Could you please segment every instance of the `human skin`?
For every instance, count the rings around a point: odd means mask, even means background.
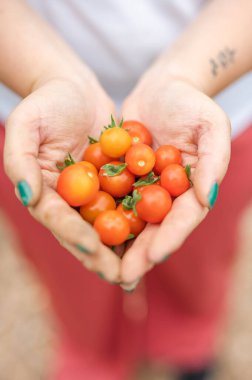
[[[69,151],[77,162],[81,158],[89,135],[98,135],[101,127],[110,121],[110,115],[115,112],[113,103],[99,84],[94,74],[48,26],[22,1],[0,1],[0,77],[3,82],[24,98],[8,119],[6,123],[6,138],[4,152],[5,169],[16,189],[17,194],[34,218],[47,227],[64,247],[83,263],[87,269],[102,274],[105,279],[113,283],[120,281],[120,260],[116,254],[102,244],[93,228],[56,193],[55,188],[59,172],[56,167],[56,162],[62,162]]]
[[[135,119],[144,123],[152,132],[155,147],[165,144],[173,144],[182,151],[183,165],[191,164],[193,187],[174,201],[171,211],[160,225],[148,225],[131,246],[123,257],[122,266],[122,281],[136,281],[140,278],[157,263],[163,262],[170,254],[178,249],[190,234],[205,217],[214,204],[219,186],[227,170],[230,157],[230,124],[227,116],[210,97],[216,94],[252,68],[252,28],[251,24],[252,2],[248,0],[238,2],[234,0],[216,0],[210,2],[170,49],[162,54],[143,76],[125,102],[122,111],[124,119]]]
[[[89,269],[103,274],[108,281],[116,282],[122,279],[129,289],[133,287],[141,276],[154,265],[176,249],[207,214],[210,205],[209,194],[214,183],[220,183],[227,169],[230,153],[230,128],[228,119],[221,109],[209,98],[250,69],[251,62],[250,17],[252,4],[248,0],[236,1],[214,0],[202,11],[197,19],[168,51],[164,53],[144,75],[124,104],[123,115],[125,119],[134,118],[141,121],[152,130],[156,146],[165,142],[172,143],[182,150],[184,163],[191,163],[195,169],[193,175],[194,188],[188,191],[175,202],[173,208],[161,226],[148,226],[139,236],[123,258],[122,265],[116,255],[101,244],[94,230],[54,192],[57,175],[54,164],[63,160],[65,152],[70,151],[76,160],[80,159],[88,134],[93,134],[109,121],[110,114],[115,112],[113,104],[99,84],[93,73],[49,27],[21,0],[2,0],[0,6],[0,79],[24,99],[7,120],[5,151],[5,170],[15,186],[24,179],[32,191],[27,207],[34,217],[52,231],[56,238]],[[172,232],[171,239],[163,239]],[[80,253],[77,246],[87,254]],[[148,250],[149,240],[153,243]]]

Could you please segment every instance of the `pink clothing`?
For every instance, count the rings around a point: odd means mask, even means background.
[[[0,208],[4,210],[18,233],[26,255],[34,265],[51,296],[55,312],[62,328],[62,347],[52,380],[81,380],[86,379],[121,380],[139,359],[157,360],[171,365],[188,368],[195,368],[203,366],[214,358],[216,347],[216,338],[224,320],[226,308],[226,296],[230,278],[230,271],[236,255],[237,227],[241,213],[252,198],[252,176],[248,175],[249,165],[252,161],[252,126],[232,142],[232,157],[229,170],[220,188],[219,200],[206,219],[189,237],[181,249],[166,262],[158,266],[148,274],[135,292],[127,295],[118,287],[106,283],[84,269],[80,263],[61,247],[50,233],[33,219],[15,197],[12,184],[3,173],[1,153],[0,172]],[[0,128],[0,149],[2,153],[4,136],[4,129]]]

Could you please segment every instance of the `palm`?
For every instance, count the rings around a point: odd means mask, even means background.
[[[220,178],[220,173],[225,172],[227,164],[222,162],[220,158],[211,151],[214,144],[217,152],[222,149],[221,145],[223,141],[222,131],[217,129],[222,124],[228,124],[225,115],[213,101],[190,85],[181,81],[175,81],[165,87],[151,88],[151,91],[136,91],[126,101],[123,114],[126,119],[136,119],[141,121],[151,130],[154,140],[154,148],[167,144],[174,145],[182,151],[182,162],[184,166],[190,164],[192,168],[194,187],[175,200],[171,211],[160,225],[149,225],[139,236],[124,257],[122,267],[123,277],[132,281],[154,266],[154,262],[158,262],[179,247],[190,233],[204,218],[208,211],[208,202],[207,195],[214,179]],[[224,148],[224,157],[228,155],[228,147],[226,153]]]
[[[114,111],[111,104],[105,97],[101,99],[100,104],[92,99],[92,94],[88,96],[80,90],[76,90],[75,86],[66,82],[50,82],[35,92],[20,105],[19,110],[23,115],[27,115],[28,119],[26,124],[34,138],[37,147],[39,147],[37,158],[43,174],[44,179],[49,186],[55,187],[55,181],[58,175],[58,170],[55,164],[63,161],[69,151],[76,160],[80,160],[82,156],[84,148],[87,143],[87,136],[91,134],[96,134],[109,117],[110,113]]]
[[[100,133],[101,127],[109,121],[110,115],[115,112],[113,105],[102,89],[94,82],[90,87],[86,82],[83,87],[66,80],[52,80],[42,86],[22,101],[10,117],[7,128],[7,148],[5,156],[7,164],[7,172],[14,177],[14,184],[24,178],[30,186],[33,195],[29,210],[34,217],[51,231],[64,247],[80,260],[89,270],[101,272],[108,281],[119,281],[120,271],[120,260],[113,252],[101,244],[95,231],[82,219],[78,213],[66,204],[55,191],[57,177],[59,173],[56,164],[63,161],[69,151],[76,161],[81,159],[89,134],[96,136]],[[13,146],[18,140],[19,142],[15,156],[13,156]]]

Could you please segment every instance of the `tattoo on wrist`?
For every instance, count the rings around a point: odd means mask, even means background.
[[[211,72],[213,76],[218,76],[219,72],[223,69],[225,69],[229,66],[234,63],[236,52],[236,50],[227,47],[223,49],[219,51],[219,52],[215,58],[210,58],[209,61],[211,68]]]

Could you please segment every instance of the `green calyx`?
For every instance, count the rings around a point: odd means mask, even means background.
[[[89,142],[89,144],[94,144],[98,142],[99,141],[91,136],[88,136]]]
[[[189,163],[187,166],[186,164],[185,170],[186,174],[191,186],[194,184],[192,184],[191,175],[191,166]]]
[[[117,165],[110,164],[106,164],[101,167],[104,171],[103,176],[107,176],[112,177],[121,174],[127,166],[126,162],[121,164]]]
[[[160,177],[155,175],[153,171],[149,173],[145,179],[141,179],[134,183],[133,186],[136,187],[146,186],[149,185],[154,184],[160,180]]]
[[[128,195],[126,196],[122,202],[123,208],[126,210],[133,210],[135,216],[139,215],[137,213],[136,206],[137,204],[142,198],[141,194],[137,191],[139,190],[134,190],[132,196]]]
[[[130,240],[135,238],[135,235],[131,233],[130,233],[127,238],[126,240]]]
[[[70,153],[68,151],[68,154],[66,158],[65,159],[63,164],[56,164],[56,168],[57,167],[59,171],[63,171],[65,168],[74,164],[75,164],[75,162]]]
[[[121,120],[119,124],[120,125],[116,125],[115,121],[113,117],[113,115],[111,115],[111,124],[107,125],[109,126],[104,126],[105,131],[106,130],[112,128],[119,127],[117,128],[122,128],[123,122],[123,117]]]

